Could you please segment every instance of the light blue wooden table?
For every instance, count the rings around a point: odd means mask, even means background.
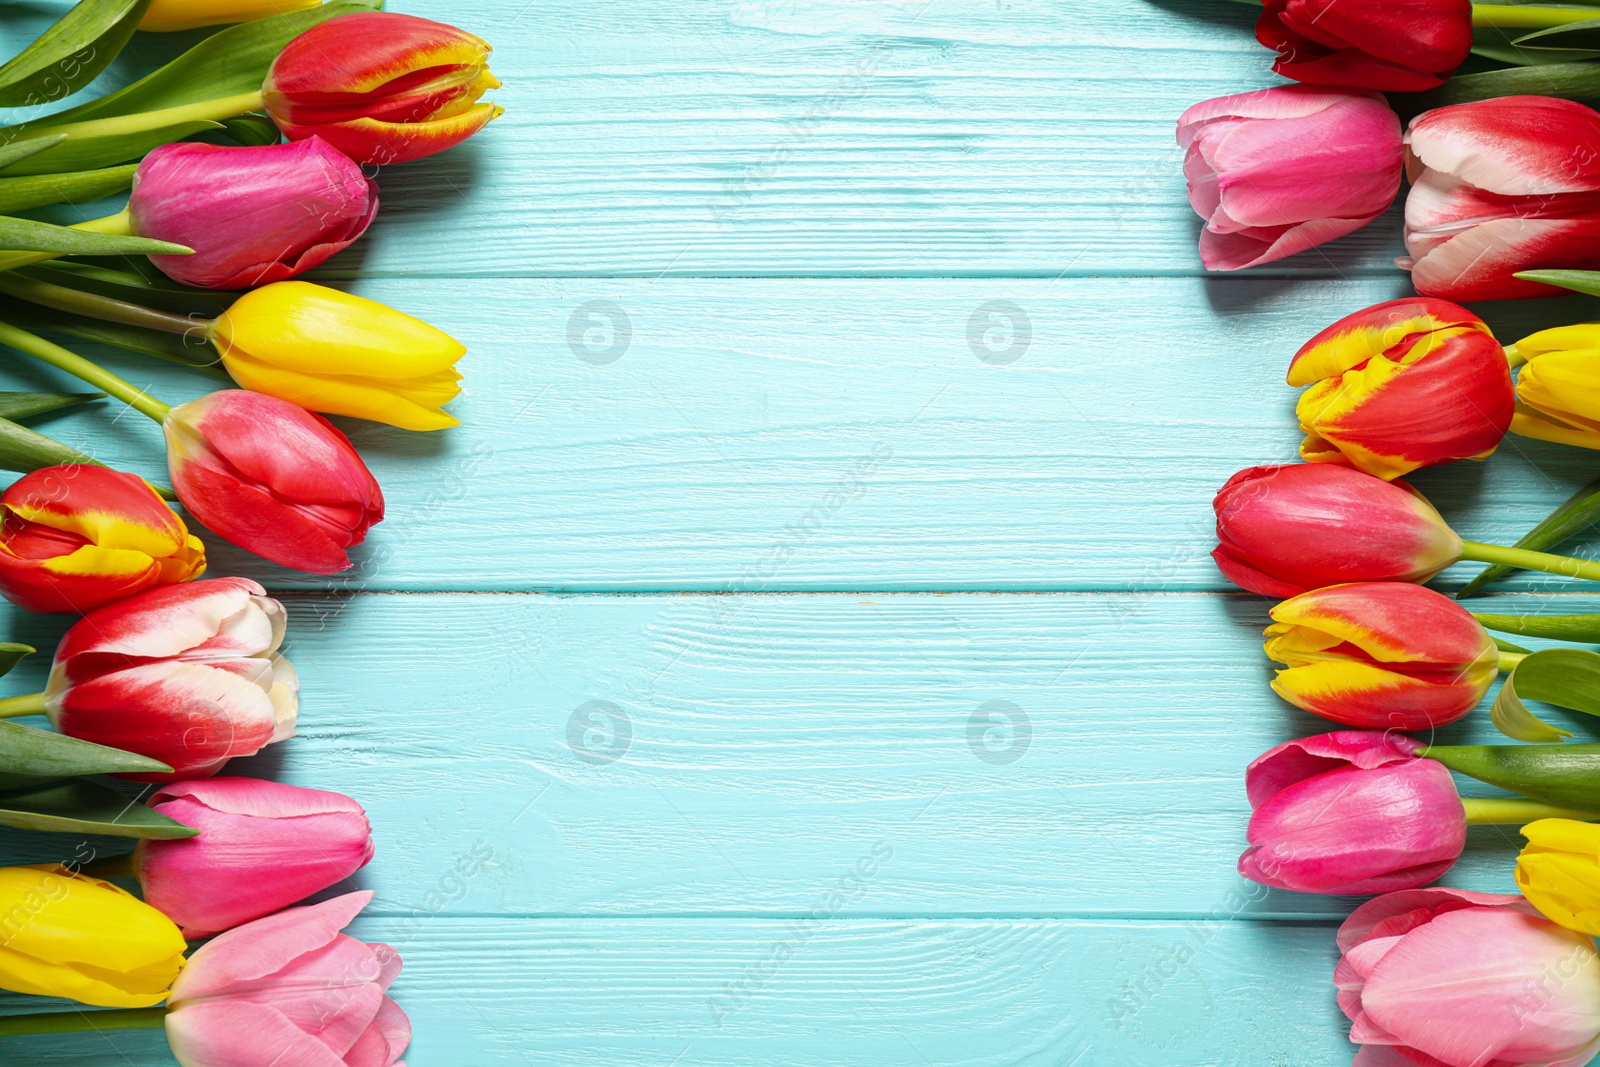
[[[384,209],[369,237],[318,276],[424,317],[469,343],[461,430],[429,437],[349,422],[391,502],[352,573],[330,581],[278,571],[212,540],[213,573],[256,576],[289,602],[304,695],[300,736],[230,770],[351,793],[371,811],[379,853],[355,881],[378,895],[354,932],[397,945],[407,961],[395,993],[416,1025],[411,1067],[732,1067],[1344,1065],[1353,1053],[1332,996],[1333,929],[1350,903],[1259,889],[1234,874],[1246,816],[1241,769],[1267,746],[1322,726],[1272,697],[1258,643],[1266,603],[1228,591],[1211,564],[1211,493],[1240,466],[1292,458],[1297,440],[1283,373],[1292,350],[1337,315],[1404,292],[1397,212],[1338,244],[1242,276],[1203,277],[1171,130],[1178,112],[1196,100],[1273,83],[1243,6],[1198,0],[479,0],[395,0],[392,8],[458,22],[492,40],[507,116],[461,150],[382,173]],[[1493,459],[1416,478],[1467,537],[1509,541],[1594,472],[1595,456],[1517,439]],[[159,1033],[0,1042],[4,1064],[170,1065]],[[117,465],[155,476],[161,455],[149,426],[102,409],[41,424]],[[1514,833],[1479,828],[1449,885],[1509,890]],[[1592,313],[1577,299],[1484,309],[1505,334]],[[156,395],[184,400],[209,388],[187,372],[102,353]],[[64,5],[40,2],[0,8],[10,48]],[[5,859],[42,861],[71,850],[64,838],[5,834]],[[1,633],[50,648],[64,623],[0,613]],[[1518,609],[1549,608],[1557,586],[1538,578],[1507,583]],[[2,387],[57,387],[60,376],[6,363]],[[5,683],[19,693],[43,679],[43,657]],[[1491,738],[1485,722],[1446,731],[1448,739]],[[177,50],[172,39],[140,42],[142,58]]]

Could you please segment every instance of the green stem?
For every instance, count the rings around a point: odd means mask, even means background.
[[[0,273],[0,291],[27,301],[58,310],[125,324],[179,334],[189,334],[197,328],[209,330],[212,322],[165,312],[98,294],[12,274]]]
[[[54,1012],[0,1016],[0,1037],[126,1029],[159,1029],[164,1027],[167,1010],[164,1006],[150,1008],[120,1009],[69,1010]]]
[[[1600,821],[1600,814],[1553,806],[1522,798],[1476,798],[1462,797],[1468,825],[1520,825],[1546,818],[1563,818],[1581,821]]]
[[[1488,629],[1500,632],[1572,642],[1600,643],[1600,614],[1548,615],[1509,615],[1486,613],[1471,613]]]
[[[1514,343],[1513,345],[1505,346],[1504,350],[1508,363],[1510,369],[1514,370],[1527,363],[1527,358],[1518,351],[1517,347]]]
[[[160,424],[164,423],[170,408],[131,384],[81,356],[33,334],[0,321],[0,342],[67,372],[122,401]]]
[[[1523,569],[1535,570],[1600,582],[1600,561],[1582,559],[1492,544],[1464,541],[1461,559],[1494,564],[1501,564]]]
[[[263,94],[259,91],[202,101],[180,106],[102,119],[93,119],[51,126],[41,126],[31,130],[23,128],[12,140],[19,140],[65,134],[68,139],[132,134],[193,121],[220,121],[263,109],[264,103]]]
[[[1600,7],[1564,6],[1541,6],[1514,4],[1474,4],[1472,8],[1472,25],[1479,27],[1522,28],[1533,29],[1552,27],[1600,18]]]
[[[45,692],[36,693],[0,699],[0,719],[12,718],[35,714],[45,713]]]
[[[1498,670],[1507,673],[1531,653],[1512,653],[1501,651],[1498,655]]]

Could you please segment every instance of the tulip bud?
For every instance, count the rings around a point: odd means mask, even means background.
[[[182,1067],[220,1067],[247,1064],[389,1067],[397,1062],[411,1039],[407,1015],[384,993],[401,970],[401,957],[390,945],[363,943],[340,932],[372,897],[370,892],[355,892],[312,906],[288,909],[225,932],[197,950],[173,987],[165,1029],[173,1054]]]
[[[1214,499],[1219,545],[1211,554],[1223,576],[1248,591],[1284,598],[1334,583],[1381,581],[1423,582],[1462,557],[1463,543],[1424,497],[1401,482],[1389,482],[1346,468],[1323,464],[1251,467],[1231,477]]]
[[[140,841],[134,855],[134,866],[145,900],[178,923],[189,940],[206,937],[287,907],[346,878],[369,862],[374,853],[369,822],[360,804],[341,794],[246,778],[232,777],[170,784],[159,789],[147,802],[152,809],[200,832],[199,836],[176,840]]]
[[[1267,0],[1255,27],[1258,41],[1280,53],[1272,69],[1281,76],[1305,83],[1404,92],[1422,91],[1443,84],[1468,57],[1473,43],[1471,0]]]
[[[1418,293],[1463,301],[1558,295],[1558,288],[1514,278],[1516,272],[1534,269],[1600,269],[1600,216],[1595,213],[1595,194],[1600,191],[1600,113],[1572,101],[1536,96],[1510,96],[1435,109],[1413,118],[1406,135],[1407,171],[1412,183],[1405,204],[1405,239],[1408,255],[1395,262],[1410,272]]]
[[[163,1002],[184,964],[185,941],[177,927],[163,914],[112,884],[57,866],[0,867],[0,915],[6,916],[0,928],[0,988],[37,996],[64,997],[91,1005],[126,1008],[147,1007]]]
[[[377,186],[346,156],[315,136],[295,143],[248,147],[226,147],[196,143],[177,143],[160,146],[145,157],[136,174],[128,206],[133,233],[193,247],[193,255],[153,255],[150,260],[167,275],[185,284],[212,289],[239,289],[283,280],[310,270],[355,241],[366,231],[378,208]]]
[[[150,588],[189,581],[205,571],[204,546],[147,483],[133,475],[87,464],[50,467],[26,474],[0,495],[0,593],[28,612],[82,612]]]
[[[130,775],[134,780],[151,781],[210,777],[234,756],[248,755],[295,732],[298,680],[290,663],[277,653],[286,629],[285,609],[252,580],[221,577],[151,590],[92,611],[67,631],[58,646],[43,699],[51,722],[60,733],[157,759],[175,769],[172,775]]]
[[[1404,737],[1374,732],[1340,731],[1284,743],[1258,757],[1246,770],[1246,786],[1253,813],[1246,832],[1250,846],[1239,858],[1239,874],[1263,885],[1304,892],[1357,895],[1421,886],[1441,876],[1457,861],[1466,841],[1466,813],[1449,771],[1438,763],[1414,757],[1417,744]]]
[[[1544,915],[1564,927],[1594,936],[1600,935],[1600,826],[1569,819],[1549,818],[1533,822],[1523,827],[1521,832],[1529,841],[1517,858],[1515,876],[1518,889]]]
[[[251,21],[319,6],[323,0],[152,0],[137,28],[144,32],[168,32]]]
[[[504,111],[497,105],[477,102],[484,93],[501,85],[488,70],[489,44],[474,35],[445,24],[399,13],[371,12],[343,15],[318,24],[290,42],[273,63],[262,90],[269,115],[291,141],[318,135],[359,163],[401,163],[441,152],[469,138]]]
[[[1190,107],[1178,120],[1177,141],[1186,151],[1184,167],[1192,208],[1207,222],[1200,238],[1200,256],[1207,270],[1236,270],[1277,260],[1360,229],[1388,209],[1399,189],[1402,168],[1400,122],[1379,93],[1286,86],[1214,99]]]
[[[370,526],[382,520],[385,507],[380,488],[346,436],[322,418],[278,398],[244,390],[223,390],[172,409],[164,422],[173,487],[189,512],[222,537],[273,562],[312,573],[331,574],[351,566],[346,549],[363,541]]]
[[[1264,647],[1268,657],[1288,666],[1277,672],[1271,688],[1295,706],[1350,727],[1410,731],[1445,725],[1463,718],[1478,704],[1498,674],[1498,648],[1483,626],[1456,602],[1432,590],[1405,583],[1377,582],[1330,586],[1302,594],[1273,607]]]
[[[1587,323],[1543,330],[1517,342],[1507,350],[1514,359],[1524,361],[1517,375],[1516,392],[1517,408],[1510,428],[1519,435],[1586,448],[1600,449],[1600,323]]]
[[[1495,450],[1512,420],[1514,400],[1506,354],[1485,324],[1468,310],[1440,299],[1416,298],[1385,302],[1344,317],[1309,340],[1295,356],[1288,373],[1288,384],[1307,387],[1295,409],[1306,438],[1299,451],[1306,461],[1339,463],[1388,480],[1420,468],[1466,459],[1484,459]]]
[[[1576,1067],[1589,1061],[1600,1041],[1600,957],[1593,940],[1541,918],[1521,897],[1433,887],[1390,893],[1364,904],[1339,928],[1338,941],[1342,956],[1334,974],[1339,1006],[1352,1021],[1350,1040],[1363,1046],[1357,1064],[1422,1064],[1462,1067]]]
[[[308,283],[286,281],[245,294],[218,318],[211,332],[226,369],[242,387],[279,398],[312,411],[360,417],[412,430],[435,430],[460,424],[440,408],[458,396],[460,376],[453,366],[467,351],[459,342],[426,323],[374,301]]]

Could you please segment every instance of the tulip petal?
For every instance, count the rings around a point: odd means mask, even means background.
[[[1600,115],[1587,106],[1567,100],[1541,96],[1508,96],[1430,110],[1412,120],[1405,137],[1407,147],[1425,167],[1444,172],[1489,192],[1509,196],[1537,196],[1559,193],[1600,191],[1600,169],[1592,165],[1594,158],[1581,158],[1582,146],[1600,145]]]
[[[272,1005],[240,1001],[178,1003],[165,1019],[166,1034],[174,1055],[181,1063],[197,1067],[314,1067],[347,1067],[343,1058],[314,1037],[302,1032]]]
[[[206,643],[214,637],[224,621],[237,615],[249,603],[252,596],[264,597],[266,591],[251,579],[228,577],[147,592],[136,600],[120,602],[98,610],[67,632],[57,649],[56,662],[65,669],[67,679],[76,678],[70,661],[80,654],[128,657],[134,659],[172,657]]]
[[[1423,293],[1464,301],[1559,295],[1560,291],[1543,284],[1513,278],[1515,272],[1536,269],[1600,269],[1600,216],[1574,219],[1505,218],[1486,222],[1463,231],[1415,260],[1411,268],[1413,284]]]
[[[1299,781],[1346,766],[1369,769],[1402,763],[1412,759],[1420,744],[1404,735],[1357,730],[1343,730],[1285,742],[1257,757],[1246,769],[1246,790],[1252,808],[1258,807],[1275,794]]]
[[[1346,953],[1363,941],[1373,937],[1389,937],[1405,933],[1428,922],[1437,915],[1464,908],[1479,907],[1512,908],[1531,915],[1537,912],[1521,897],[1514,894],[1495,894],[1444,887],[1430,887],[1387,894],[1358,907],[1339,928],[1337,940],[1340,951]]]
[[[505,112],[502,106],[484,103],[458,115],[424,122],[390,123],[364,118],[333,124],[302,126],[282,121],[278,123],[285,136],[293,141],[317,135],[361,164],[386,165],[408,162],[444,151],[467,140]]]
[[[173,989],[173,1001],[224,995],[233,987],[263,979],[284,969],[307,951],[331,943],[373,898],[372,891],[356,891],[313,905],[288,909],[219,935],[194,955]]]
[[[1292,360],[1287,377],[1289,386],[1304,387],[1321,380],[1336,378],[1378,356],[1394,352],[1403,353],[1413,362],[1430,354],[1457,328],[1490,334],[1487,326],[1470,311],[1453,302],[1425,297],[1413,297],[1383,302],[1345,316],[1321,331],[1303,345]]]
[[[1379,216],[1380,212],[1369,216],[1352,219],[1316,219],[1277,231],[1263,229],[1224,234],[1202,229],[1200,240],[1200,253],[1203,265],[1209,270],[1228,271],[1243,269],[1282,259],[1343,236],[1367,225]]]
[[[1365,729],[1393,729],[1411,732],[1446,725],[1466,717],[1483,697],[1492,678],[1481,683],[1437,684],[1406,676],[1387,669],[1355,661],[1317,663],[1278,671],[1270,685],[1277,694],[1297,707],[1340,724]]]
[[[1298,636],[1312,641],[1317,650],[1348,642],[1379,663],[1441,668],[1438,677],[1453,678],[1462,672],[1487,669],[1498,661],[1494,643],[1477,619],[1450,598],[1428,588],[1396,583],[1355,583],[1322,588],[1274,606],[1269,614],[1278,626],[1294,627]],[[1297,664],[1299,659],[1282,659],[1288,663]]]

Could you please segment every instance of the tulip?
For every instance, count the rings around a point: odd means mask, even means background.
[[[281,565],[319,574],[334,573],[352,566],[346,549],[363,541],[369,527],[383,518],[384,506],[381,490],[346,436],[324,419],[278,398],[243,390],[222,390],[170,410],[163,421],[174,488],[186,508],[209,528],[230,541]]]
[[[233,777],[164,785],[147,802],[153,810],[202,832],[195,838],[139,842],[132,863],[146,901],[177,922],[188,939],[200,939],[279,910],[345,879],[368,863],[374,854],[369,822],[360,804],[341,794],[246,778]]]
[[[168,32],[250,21],[290,12],[319,6],[323,0],[153,0],[137,28],[148,32]]]
[[[1467,815],[1449,771],[1440,764],[1413,756],[1418,745],[1407,738],[1374,732],[1342,731],[1281,744],[1254,760],[1246,771],[1247,792],[1253,811],[1246,834],[1250,844],[1237,863],[1240,874],[1263,885],[1306,892],[1353,895],[1420,886],[1441,876],[1456,862],[1466,841]]]
[[[410,1041],[410,1025],[405,1013],[384,993],[402,968],[399,954],[388,945],[364,943],[340,932],[372,897],[370,892],[355,892],[316,905],[285,910],[224,933],[197,950],[175,984],[165,1025],[172,1052],[183,1067],[236,1067],[273,1064],[315,1067],[391,1067]]]
[[[1304,83],[1406,92],[1426,90],[1443,84],[1468,56],[1473,42],[1471,0],[1267,0],[1255,27],[1258,41],[1280,53],[1272,69],[1281,76]]]
[[[487,67],[490,46],[478,37],[451,26],[405,14],[374,12],[347,14],[319,24],[294,39],[273,62],[263,87],[266,110],[290,141],[319,136],[360,163],[394,164],[433,155],[468,139],[504,111],[498,105],[478,102],[483,93],[500,86]]]
[[[1571,819],[1547,818],[1530,823],[1521,829],[1528,842],[1517,858],[1515,876],[1518,889],[1544,915],[1564,927],[1594,936],[1600,934],[1600,827]]]
[[[1391,893],[1364,904],[1339,928],[1338,942],[1342,956],[1334,974],[1340,1008],[1352,1021],[1350,1039],[1364,1047],[1357,1064],[1423,1064],[1446,1067],[1580,1067],[1600,1049],[1600,958],[1591,939],[1542,918],[1520,897],[1434,887]]]
[[[41,706],[60,733],[158,759],[175,769],[173,775],[129,776],[146,782],[211,776],[232,757],[252,754],[266,745],[292,735],[296,719],[298,681],[290,663],[277,653],[286,629],[286,610],[256,583],[244,578],[218,578],[150,590],[91,612],[67,631],[58,646]]]
[[[1512,277],[1517,272],[1531,269],[1600,267],[1600,114],[1582,104],[1548,97],[1511,96],[1440,108],[1414,118],[1406,135],[1407,169],[1412,185],[1405,206],[1407,252],[1396,264],[1410,271],[1417,292],[1458,301],[1556,295],[1560,289]]]
[[[1399,120],[1377,92],[1285,86],[1214,99],[1190,107],[1178,120],[1177,141],[1186,151],[1184,167],[1192,207],[1207,222],[1200,238],[1200,257],[1208,270],[1235,270],[1277,260],[1355,231],[1387,210],[1399,189],[1402,161]]]
[[[1343,464],[1388,480],[1420,468],[1466,459],[1484,459],[1494,451],[1513,419],[1514,397],[1506,354],[1482,320],[1460,306],[1435,298],[1393,300],[1347,315],[1312,338],[1296,354],[1288,372],[1289,385],[1308,386],[1295,409],[1306,438],[1299,450],[1305,461]]]
[[[67,998],[91,1005],[128,1008],[148,1007],[164,1000],[184,964],[185,942],[177,927],[159,911],[113,885],[57,866],[0,867],[0,987],[18,993]]]
[[[1373,729],[1421,730],[1457,721],[1474,709],[1499,673],[1497,645],[1477,619],[1451,599],[1421,586],[1388,581],[1331,586],[1303,593],[1272,608],[1265,646],[1267,657],[1286,665],[1271,684],[1276,693],[1299,708],[1345,725]]]
[[[435,430],[460,424],[440,408],[458,395],[460,376],[453,365],[467,352],[463,345],[431,325],[371,300],[303,282],[285,282],[247,293],[214,322],[211,332],[225,367],[240,386],[319,412],[354,416],[414,430]]]
[[[87,464],[46,468],[24,475],[0,495],[0,594],[29,612],[82,612],[151,588],[190,581],[205,570],[204,546],[147,483],[133,475]]]
[[[1600,449],[1600,323],[1587,323],[1538,331],[1505,350],[1514,362],[1521,363],[1516,386],[1517,408],[1510,429],[1521,435],[1585,448]]]
[[[147,155],[136,172],[128,209],[132,233],[193,247],[193,255],[158,255],[149,257],[165,274],[185,284],[212,289],[238,289],[279,281],[306,272],[353,243],[367,228],[378,209],[377,186],[345,155],[315,136],[295,143],[248,147],[226,147],[196,143],[165,144]]]

